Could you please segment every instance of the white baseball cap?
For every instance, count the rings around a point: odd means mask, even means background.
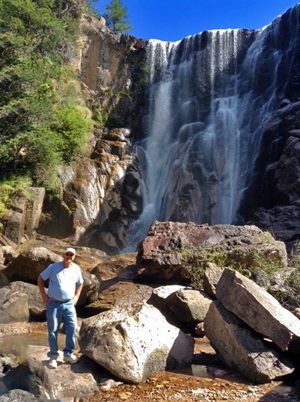
[[[76,255],[76,252],[74,248],[68,248],[66,249],[64,254],[68,253],[68,252],[73,254]]]

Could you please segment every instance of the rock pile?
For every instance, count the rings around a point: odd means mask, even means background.
[[[286,310],[258,284],[235,271],[218,265],[220,254],[227,263],[234,261],[247,272],[257,272],[257,263],[262,260],[271,265],[287,268],[287,257],[283,244],[255,227],[238,227],[226,225],[213,226],[164,222],[155,222],[137,254],[109,258],[91,249],[77,247],[76,257],[83,269],[84,287],[77,313],[83,318],[79,334],[81,356],[68,391],[68,395],[79,396],[75,383],[81,384],[84,396],[105,377],[132,383],[144,382],[148,376],[164,370],[190,366],[193,360],[193,337],[197,334],[206,334],[215,350],[230,369],[236,371],[257,384],[282,378],[294,372],[297,367],[294,356],[300,352],[300,322],[293,314]],[[61,242],[54,245],[45,238],[43,245],[33,242],[25,246],[20,254],[14,253],[7,257],[7,245],[3,246],[0,254],[2,266],[1,275],[0,302],[1,316],[10,321],[43,319],[45,313],[35,282],[38,275],[48,264],[60,259]],[[67,377],[67,368],[62,364],[58,366],[55,376],[49,373],[46,350],[31,348],[24,363],[5,376],[6,381],[0,380],[0,389],[7,392],[14,376],[20,376],[20,371],[26,382],[22,387],[33,393],[32,385],[25,379],[36,378],[40,392],[43,388],[52,397],[61,398],[64,392],[60,387],[59,378]],[[187,285],[192,269],[196,275],[203,275],[203,289],[196,289]],[[98,377],[90,367],[99,367]],[[201,270],[198,263],[201,259]]]

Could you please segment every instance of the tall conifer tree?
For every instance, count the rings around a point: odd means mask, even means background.
[[[101,15],[106,19],[106,24],[109,28],[115,32],[120,33],[124,33],[133,30],[133,28],[130,24],[129,18],[127,14],[128,10],[123,4],[122,0],[111,0],[111,3],[105,3],[106,11],[107,12]]]

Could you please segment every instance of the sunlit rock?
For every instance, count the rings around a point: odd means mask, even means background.
[[[226,309],[218,300],[210,305],[210,307],[205,319],[205,328],[206,334],[212,345],[229,367],[233,369],[252,381],[259,383],[265,383],[282,377],[292,373],[295,369],[293,364],[286,355],[262,340],[260,336],[247,326],[237,317]]]
[[[270,339],[279,347],[283,350],[300,354],[300,320],[288,310],[281,306],[279,302],[262,288],[252,281],[239,273],[225,268],[217,287],[216,295],[218,299],[226,308],[237,316],[257,332]]]
[[[168,323],[160,312],[155,308],[146,304],[137,304],[124,308],[116,308],[89,318],[83,321],[80,331],[79,343],[82,353],[98,363],[122,380],[132,383],[143,382],[150,375],[166,369],[178,368],[191,365],[193,353],[193,339]]]

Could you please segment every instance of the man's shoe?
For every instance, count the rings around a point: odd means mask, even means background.
[[[63,360],[65,360],[63,361],[69,363],[73,364],[78,362],[78,358],[73,354],[69,355],[71,356],[67,356],[65,355]]]
[[[50,359],[48,367],[52,369],[56,369],[57,367],[57,360],[55,358],[51,358],[53,359]]]

